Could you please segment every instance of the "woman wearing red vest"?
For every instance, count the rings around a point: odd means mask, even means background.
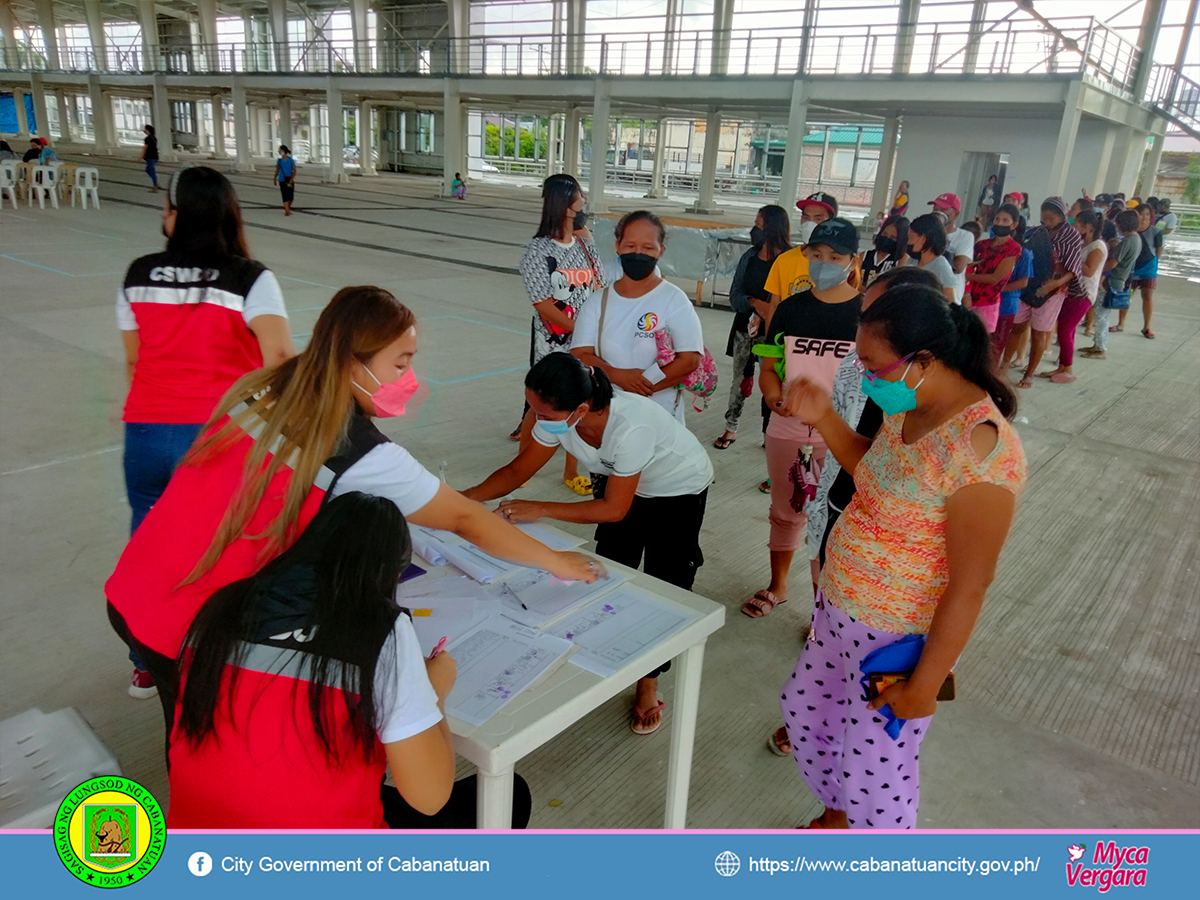
[[[125,426],[124,472],[134,532],[165,489],[172,473],[229,387],[246,372],[283,361],[295,354],[279,284],[272,272],[249,256],[238,200],[230,181],[211,168],[192,167],[173,175],[163,209],[163,232],[168,238],[166,250],[133,261],[118,292],[116,313],[125,348],[126,370],[130,385],[123,415]],[[131,654],[135,667],[128,693],[139,700],[155,696],[156,686],[141,661]]]
[[[324,309],[303,352],[281,364],[244,375],[222,399],[200,438],[179,466],[163,494],[132,537],[105,588],[114,629],[146,663],[159,688],[169,731],[174,721],[176,662],[197,612],[219,588],[253,575],[295,541],[326,499],[353,491],[392,500],[410,523],[455,532],[495,556],[547,571],[562,579],[593,581],[605,573],[599,563],[580,553],[554,551],[441,482],[375,427],[370,418],[400,416],[418,386],[411,364],[417,349],[416,317],[388,291],[368,286],[342,288]]]

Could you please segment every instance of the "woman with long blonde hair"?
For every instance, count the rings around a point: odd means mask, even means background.
[[[599,563],[578,552],[555,552],[445,485],[375,427],[371,418],[401,416],[418,383],[411,364],[417,349],[416,316],[390,293],[376,286],[343,287],[321,313],[307,347],[297,358],[245,375],[229,390],[162,496],[131,539],[106,587],[110,620],[119,635],[142,657],[158,684],[169,729],[175,713],[176,661],[198,610],[217,589],[254,574],[291,545],[326,500],[351,491],[390,499],[410,523],[454,532],[499,558],[548,571],[564,580],[593,581],[604,573]]]

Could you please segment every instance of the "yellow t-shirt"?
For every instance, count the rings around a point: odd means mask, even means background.
[[[795,294],[811,289],[813,285],[809,275],[809,263],[801,245],[779,255],[774,262],[765,283],[765,289],[768,293],[778,295],[782,301]]]

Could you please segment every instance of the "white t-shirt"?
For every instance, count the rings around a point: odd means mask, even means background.
[[[1091,277],[1082,277],[1081,280],[1088,298],[1094,303],[1098,295],[1099,287],[1103,272],[1104,263],[1107,256],[1107,244],[1102,240],[1098,239],[1083,247],[1080,255],[1081,263],[1085,263],[1094,249],[1102,251],[1101,262]]]
[[[962,228],[957,228],[947,235],[947,248],[954,257],[964,256],[969,260],[973,258],[975,240],[974,235]],[[965,270],[961,273],[955,273],[952,266],[952,285],[954,289],[955,302],[961,304],[965,291],[966,283]]]
[[[1167,212],[1164,216],[1157,224],[1160,230],[1174,230],[1178,224],[1178,216],[1173,212]]]
[[[440,480],[420,464],[407,450],[391,441],[374,447],[345,471],[332,487],[331,498],[355,491],[392,500],[406,517],[418,511],[433,499],[441,484]]]
[[[418,640],[409,617],[401,613],[397,618],[393,632],[393,640],[385,642],[376,667],[374,681],[377,715],[377,733],[381,742],[387,744],[414,736],[436,725],[443,717],[437,703],[437,696],[429,679]]]
[[[255,280],[243,301],[242,314],[244,322],[249,326],[253,319],[261,315],[276,315],[287,319],[287,313],[282,293],[276,276],[269,270],[265,269]],[[124,289],[119,287],[116,304],[116,314],[119,331],[138,331],[138,323]]]
[[[598,335],[603,291],[595,291],[585,302],[578,315],[573,335],[572,347],[593,347],[598,355],[613,367],[639,369],[649,381],[656,383],[664,377],[656,362],[658,354],[655,334],[665,329],[669,331],[675,352],[702,352],[704,344],[700,321],[693,305],[681,289],[664,280],[644,296],[637,298],[624,298],[613,288],[609,288],[603,335]],[[682,392],[671,387],[655,393],[652,398],[682,423],[687,402],[682,399]]]
[[[586,471],[625,477],[641,474],[635,495],[648,498],[692,495],[704,491],[713,482],[713,467],[707,453],[693,434],[683,425],[649,398],[623,392],[615,392],[609,408],[609,415],[599,449],[591,446],[573,429],[562,435],[549,434],[539,421],[531,433],[538,443],[547,447],[561,446],[578,459]]]
[[[936,256],[927,265],[919,266],[921,268],[932,273],[936,276],[943,287],[952,287],[954,284],[954,279],[955,275],[951,266],[944,256]],[[919,265],[911,256],[909,260],[914,260],[909,264]],[[961,293],[958,300],[961,302]]]

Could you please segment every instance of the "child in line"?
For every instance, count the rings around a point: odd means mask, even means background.
[[[1105,266],[1107,277],[1107,287],[1102,301],[1096,310],[1094,338],[1094,346],[1081,351],[1081,355],[1091,359],[1106,359],[1111,309],[1128,310],[1130,302],[1130,290],[1127,283],[1141,248],[1141,239],[1138,233],[1139,216],[1134,210],[1124,210],[1116,217],[1116,224],[1122,240],[1111,254]]]

